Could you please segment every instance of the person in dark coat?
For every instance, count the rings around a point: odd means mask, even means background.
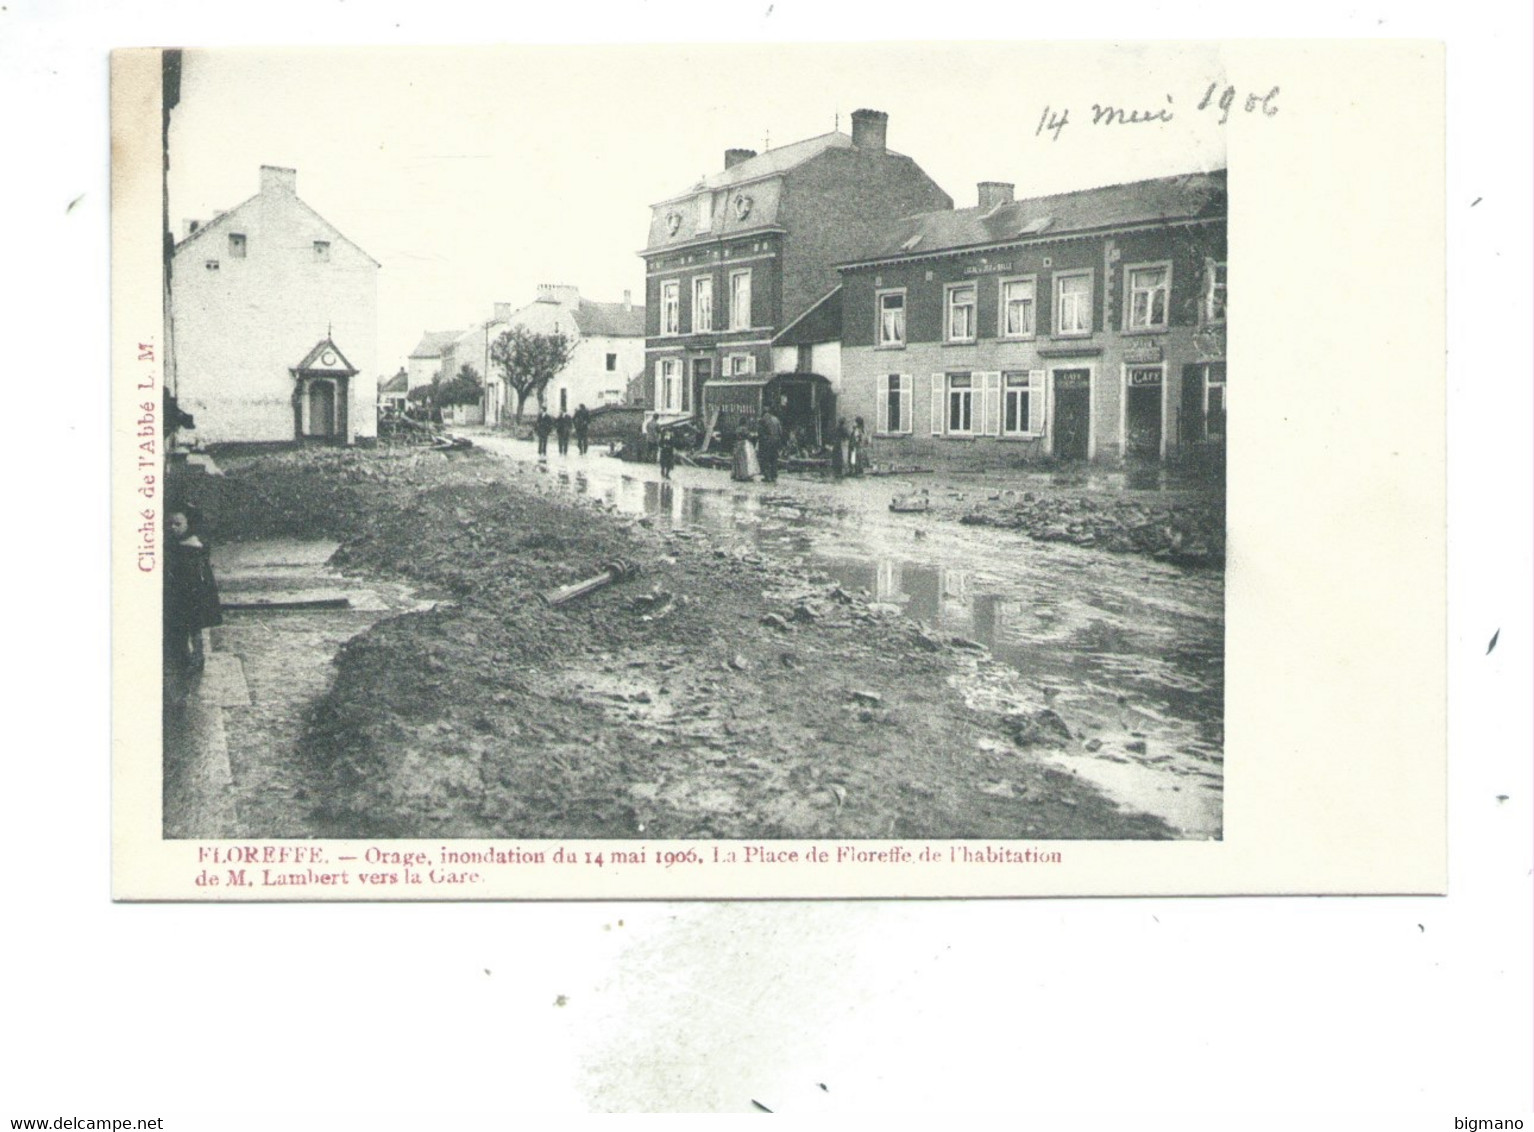
[[[659,467],[662,478],[670,480],[675,461],[675,438],[672,429],[661,429],[659,441]]]
[[[766,409],[759,422],[759,456],[763,482],[777,482],[778,462],[783,440],[783,425],[772,409]]]
[[[573,417],[573,426],[579,454],[586,455],[588,448],[588,439],[591,420],[591,414],[582,402],[578,407]]]
[[[558,451],[560,455],[567,455],[573,424],[572,416],[563,408],[555,424],[558,441]]]
[[[194,508],[173,508],[167,515],[167,538],[165,559],[163,615],[164,649],[168,681],[183,682],[205,666],[203,629],[222,624],[221,604],[211,565],[209,550],[194,527],[194,519],[200,518]]]
[[[545,408],[540,408],[539,414],[535,422],[534,429],[538,442],[538,455],[542,457],[547,455],[547,449],[548,437],[554,429],[554,421]]]
[[[844,469],[844,449],[849,437],[845,418],[838,418],[836,425],[830,436],[831,448],[831,470],[834,478],[840,479],[843,475]]]

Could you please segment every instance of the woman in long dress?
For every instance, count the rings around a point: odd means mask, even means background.
[[[733,454],[732,479],[741,482],[749,482],[759,477],[760,472],[754,436],[747,423],[743,421],[737,432]]]

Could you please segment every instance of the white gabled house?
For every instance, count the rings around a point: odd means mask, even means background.
[[[349,444],[376,436],[377,262],[297,196],[295,170],[263,165],[258,194],[203,225],[191,221],[174,250],[170,285],[173,388],[180,406],[195,417],[197,438],[206,443],[267,443],[312,440]]]

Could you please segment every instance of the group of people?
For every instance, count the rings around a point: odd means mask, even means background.
[[[776,482],[785,441],[784,425],[777,415],[768,407],[755,422],[736,429],[732,458],[732,478],[739,481],[750,481],[759,477],[765,482]],[[846,475],[861,475],[865,471],[867,460],[867,437],[863,419],[857,416],[850,428],[841,417],[829,437],[832,475],[838,479]],[[663,474],[669,478],[669,471],[663,466]]]
[[[551,415],[545,407],[541,407],[534,424],[534,430],[537,440],[539,456],[547,456],[549,435],[553,434],[557,436],[559,455],[568,455],[571,434],[575,437],[579,454],[584,455],[588,452],[591,413],[582,402],[573,415],[563,408],[557,418]]]

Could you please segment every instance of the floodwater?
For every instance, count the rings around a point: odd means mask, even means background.
[[[1006,473],[1007,481],[916,476],[832,481],[812,476],[785,476],[776,484],[732,482],[724,471],[678,467],[671,482],[661,481],[655,467],[625,463],[592,451],[587,456],[549,457],[545,473],[577,493],[597,497],[618,513],[645,516],[676,531],[697,528],[798,561],[907,614],[943,636],[960,636],[984,645],[1033,684],[1078,736],[1074,748],[1042,756],[1098,785],[1126,806],[1158,815],[1189,838],[1220,836],[1223,777],[1224,591],[1222,571],[1188,571],[1140,556],[1037,541],[1013,532],[888,511],[892,497],[925,488],[935,500],[962,495],[982,499],[999,486],[1020,486],[1024,473]],[[474,440],[489,452],[536,464],[533,444],[480,434]]]

